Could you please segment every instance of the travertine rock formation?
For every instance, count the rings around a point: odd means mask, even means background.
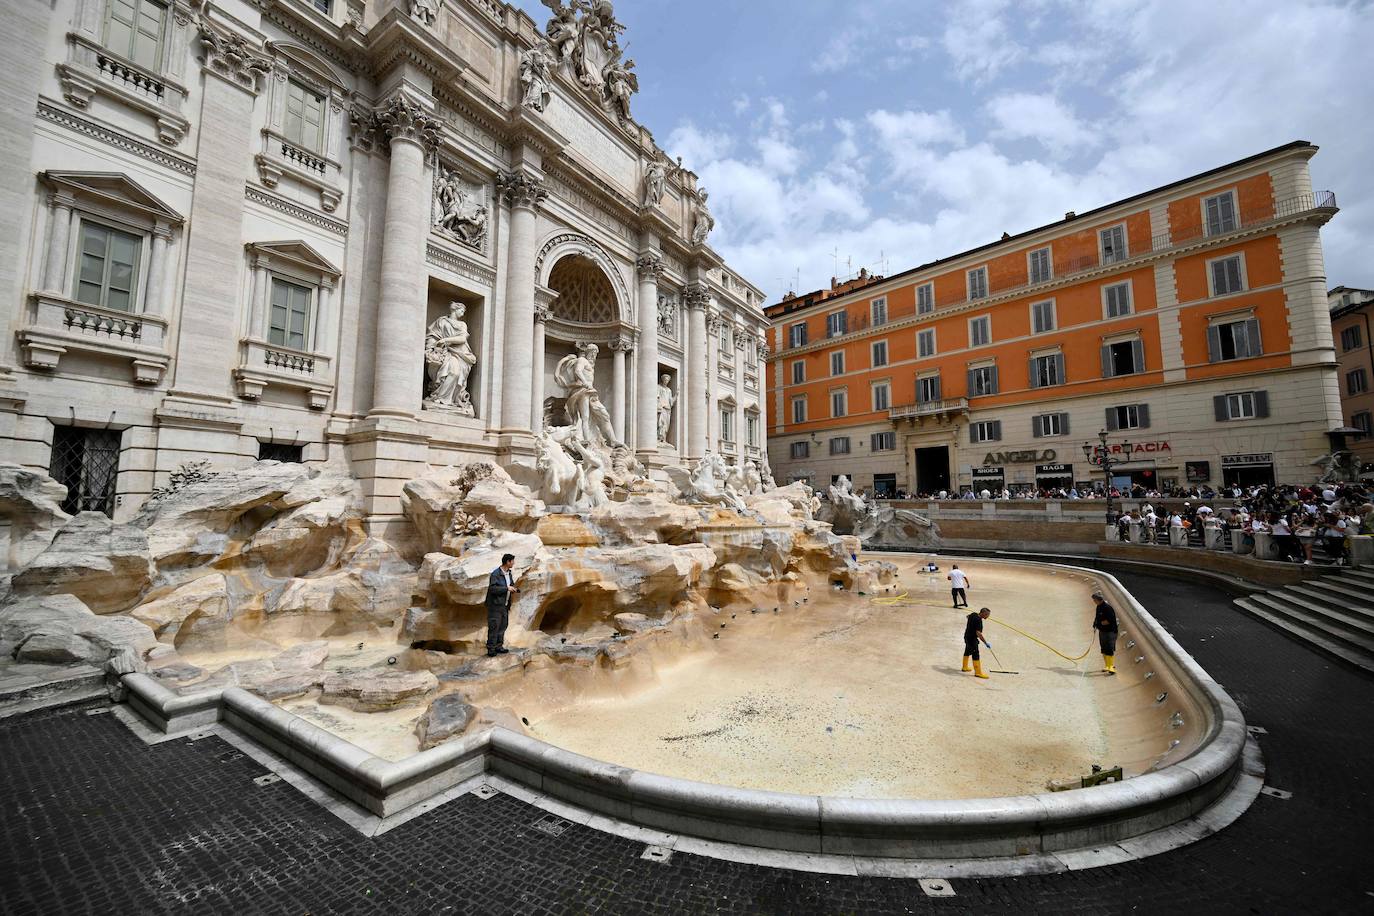
[[[149,543],[144,531],[135,525],[117,525],[101,513],[84,512],[71,519],[57,534],[50,545],[14,576],[11,585],[15,597],[67,594],[75,596],[96,613],[115,613],[132,607],[151,583],[152,567],[149,560]]]
[[[146,625],[132,618],[118,615],[96,615],[77,598],[69,594],[56,594],[13,599],[0,609],[0,657],[12,657],[21,662],[39,662],[55,664],[104,664],[112,650],[130,647],[141,655],[156,645],[155,635]]]
[[[323,681],[322,703],[340,705],[360,711],[369,712],[388,710],[403,704],[420,700],[438,691],[438,679],[429,671],[409,671],[384,668],[329,674]]]
[[[25,565],[48,546],[57,532],[70,517],[59,505],[67,496],[67,488],[46,475],[9,463],[0,463],[0,516],[8,521],[10,530],[8,554],[0,559],[0,572],[14,570]]]

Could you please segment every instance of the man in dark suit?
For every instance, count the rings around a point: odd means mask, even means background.
[[[485,601],[488,625],[487,640],[487,656],[492,657],[510,652],[503,645],[504,635],[508,622],[510,605],[518,590],[513,584],[513,568],[515,556],[508,553],[503,555],[501,565],[491,573]]]

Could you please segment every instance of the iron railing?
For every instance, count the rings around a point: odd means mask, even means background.
[[[968,411],[968,400],[965,396],[889,407],[889,413],[890,419],[895,420],[906,418]]]

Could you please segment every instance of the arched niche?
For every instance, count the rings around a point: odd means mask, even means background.
[[[610,254],[596,241],[582,233],[563,231],[550,236],[541,247],[536,259],[536,278],[539,284],[548,288],[556,288],[551,279],[554,271],[562,261],[571,256],[595,265],[607,280],[614,295],[614,313],[604,321],[579,323],[607,326],[617,323],[633,326],[634,320],[630,294],[624,278]]]

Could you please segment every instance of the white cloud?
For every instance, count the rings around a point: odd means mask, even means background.
[[[1082,153],[1100,145],[1101,138],[1082,123],[1071,109],[1053,95],[1042,93],[1013,92],[996,96],[985,107],[996,126],[992,134],[993,138],[1028,139],[1036,141],[1057,157],[1069,153]]]
[[[836,33],[811,63],[812,71],[818,73],[834,73],[844,70],[853,62],[863,42],[860,30],[850,27]]]
[[[867,114],[866,120],[877,132],[885,148],[893,150],[948,144],[962,144],[965,140],[964,132],[947,109],[934,112],[918,111],[891,112],[880,109]]]
[[[963,79],[979,83],[990,80],[1022,58],[1025,52],[1024,48],[1015,41],[1002,15],[1009,5],[1008,0],[961,0],[949,8],[946,27],[942,36],[942,45],[954,64],[957,75]]]

